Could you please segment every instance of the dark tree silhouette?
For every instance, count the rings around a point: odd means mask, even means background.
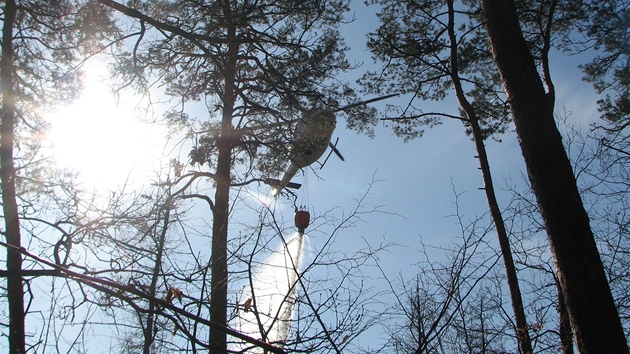
[[[0,175],[2,182],[2,200],[5,229],[4,233],[7,243],[17,249],[21,248],[21,240],[15,182],[15,165],[13,157],[13,151],[16,116],[15,100],[13,86],[13,35],[16,13],[16,5],[14,1],[7,1],[5,6],[2,45],[2,58],[0,64],[0,81],[2,96],[2,103],[3,113],[0,133],[1,137],[0,142]],[[10,353],[25,353],[25,321],[22,269],[22,254],[10,247],[7,251],[7,288],[9,307],[9,341]]]
[[[505,87],[530,180],[540,208],[558,270],[558,276],[579,350],[584,353],[627,353],[628,349],[622,328],[584,207],[577,188],[571,165],[562,144],[562,139],[555,124],[553,113],[553,102],[546,93],[518,21],[516,6],[512,0],[483,0],[482,5],[493,54]]]

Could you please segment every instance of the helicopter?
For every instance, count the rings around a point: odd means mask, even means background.
[[[332,144],[332,135],[336,126],[336,113],[342,111],[362,105],[397,96],[399,94],[391,94],[384,96],[375,98],[332,110],[318,109],[314,109],[304,112],[303,116],[296,126],[296,132],[294,137],[288,147],[290,163],[283,175],[281,179],[266,178],[263,182],[274,187],[272,194],[275,197],[279,195],[283,188],[299,189],[302,185],[290,181],[298,171],[312,164],[320,159],[330,146],[331,151],[322,164],[322,168],[332,153],[335,153],[343,162],[345,160],[337,148],[338,139]]]

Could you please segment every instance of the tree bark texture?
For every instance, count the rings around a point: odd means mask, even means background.
[[[541,80],[520,28],[513,0],[481,0],[492,50],[507,94],[530,181],[543,217],[563,294],[579,351],[584,354],[591,353],[628,353],[626,340],[590,226],[588,216],[583,205],[569,159],[563,146],[561,137],[554,120],[552,103],[546,94]]]
[[[15,0],[8,0],[5,2],[2,47],[2,55],[0,63],[0,88],[2,95],[2,112],[0,132],[0,175],[2,191],[2,203],[5,226],[4,232],[7,244],[11,246],[7,251],[7,285],[9,312],[9,354],[25,353],[25,317],[22,275],[22,255],[14,248],[21,249],[21,241],[15,181],[15,169],[13,156],[14,134],[16,120],[15,101],[13,89],[13,29],[16,13]]]

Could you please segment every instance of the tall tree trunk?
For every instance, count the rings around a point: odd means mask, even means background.
[[[235,97],[234,91],[236,71],[236,64],[239,46],[235,40],[229,44],[227,65],[225,69],[221,133],[217,140],[218,158],[215,179],[216,185],[213,227],[211,275],[211,298],[210,321],[227,328],[227,289],[228,283],[227,246],[229,211],[229,194],[231,180],[230,176],[232,164],[233,130],[232,122]],[[210,331],[210,344],[213,352],[225,354],[227,347],[226,333],[214,330]],[[230,26],[227,31],[228,38],[235,38],[236,31],[234,26]]]
[[[552,105],[544,90],[543,85],[520,28],[513,0],[481,0],[487,28],[494,57],[505,87],[531,184],[537,199],[547,231],[552,253],[555,259],[558,277],[574,331],[576,343],[581,353],[628,353],[626,340],[610,290],[589,223],[589,219],[583,206],[570,163],[554,120]]]
[[[2,191],[2,198],[5,226],[4,232],[7,244],[18,249],[21,248],[21,241],[15,181],[15,169],[13,157],[14,133],[16,120],[15,103],[13,88],[13,29],[16,12],[15,0],[7,0],[5,4],[2,46],[2,55],[0,63],[0,88],[2,95],[2,118],[0,130],[0,175]],[[16,249],[10,248],[7,251],[7,285],[10,322],[9,327],[9,353],[25,353],[25,317],[22,275],[22,256]]]
[[[520,348],[522,353],[527,354],[533,353],[533,349],[530,336],[516,270],[512,254],[509,240],[502,215],[496,197],[487,156],[483,140],[480,125],[474,113],[470,122],[478,155],[481,170],[484,183],[484,188],[490,211],[491,216],[495,225],[506,272],[506,276],[509,289],[512,306],[514,312],[516,327],[516,332]]]
[[[451,76],[458,101],[468,118],[477,152],[484,183],[484,188],[491,216],[496,228],[499,244],[504,262],[512,306],[514,313],[518,341],[521,351],[526,354],[531,354],[533,351],[516,270],[503,217],[497,201],[487,155],[484,143],[484,138],[476,112],[466,97],[459,77],[457,43],[454,27],[455,19],[455,13],[452,0],[447,1],[449,11],[449,23],[448,30],[451,46],[450,60],[451,64]]]

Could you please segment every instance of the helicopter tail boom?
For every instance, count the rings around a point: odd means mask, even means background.
[[[286,187],[289,188],[298,189],[302,186],[300,184],[291,182],[291,180],[300,168],[294,163],[291,164],[284,174],[282,180],[267,178],[264,183],[271,185],[275,187],[272,193],[274,197],[280,193],[282,189]]]

